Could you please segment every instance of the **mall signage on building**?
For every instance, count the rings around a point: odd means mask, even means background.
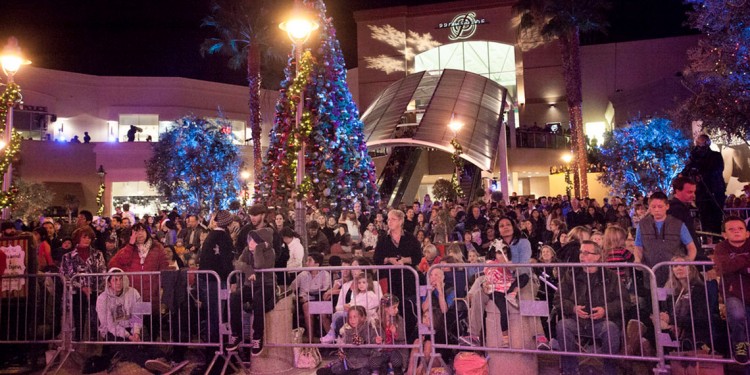
[[[478,25],[488,23],[485,18],[477,18],[475,11],[469,11],[469,12],[458,14],[449,22],[439,23],[437,28],[441,29],[450,28],[449,40],[455,40],[468,39],[474,35]]]

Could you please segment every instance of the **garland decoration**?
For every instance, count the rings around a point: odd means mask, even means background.
[[[101,182],[99,188],[98,193],[96,199],[97,207],[98,207],[97,211],[97,215],[101,217],[103,215],[104,211],[104,201],[103,201],[105,189],[105,184]]]
[[[458,197],[463,197],[464,195],[463,191],[460,185],[460,180],[463,169],[464,164],[464,160],[459,156],[463,153],[462,150],[462,146],[455,137],[449,141],[454,150],[451,156],[451,159],[455,167],[455,171],[451,179],[451,183]]]
[[[20,86],[12,82],[7,84],[4,91],[0,96],[0,139],[4,139],[4,133],[9,109],[19,103],[22,99]],[[0,175],[4,176],[16,155],[20,150],[21,141],[22,135],[16,131],[12,131],[10,144],[5,146],[0,154]],[[17,192],[16,186],[11,186],[7,192],[0,193],[0,208],[4,208],[12,206],[14,201],[14,197]]]

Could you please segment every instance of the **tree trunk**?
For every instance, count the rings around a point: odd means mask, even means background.
[[[260,76],[261,60],[260,47],[256,40],[251,40],[248,50],[247,63],[247,77],[249,89],[249,98],[248,102],[249,110],[249,125],[251,129],[251,136],[253,143],[254,183],[255,192],[259,192],[259,186],[261,178],[262,164],[261,134],[262,130],[261,105],[261,74]]]
[[[565,83],[567,102],[570,121],[571,133],[571,142],[574,158],[574,168],[577,176],[576,179],[577,185],[575,191],[578,197],[584,198],[588,196],[587,171],[588,167],[587,154],[582,116],[582,87],[580,53],[579,32],[578,28],[573,28],[568,32],[561,35],[559,39],[561,51],[563,74]]]

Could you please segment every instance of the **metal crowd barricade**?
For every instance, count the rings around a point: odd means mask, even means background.
[[[227,294],[226,287],[215,272],[183,269],[157,272],[131,272],[96,274],[80,273],[65,281],[65,298],[57,301],[64,301],[64,318],[61,322],[64,333],[56,358],[62,353],[61,358],[54,371],[58,371],[75,350],[73,345],[85,344],[169,346],[181,351],[188,347],[217,348],[209,370],[219,355],[223,355],[223,322],[221,318]],[[127,279],[129,285],[120,294],[121,298],[114,297],[107,280],[114,275]],[[55,364],[53,359],[48,364],[45,373],[51,370]]]
[[[473,350],[492,353],[550,354],[581,358],[597,358],[601,360],[623,360],[655,363],[657,371],[665,371],[662,347],[655,344],[656,337],[651,328],[659,321],[651,312],[659,310],[655,296],[656,284],[653,272],[646,266],[630,263],[575,263],[489,264],[445,264],[433,265],[428,272],[424,295],[428,311],[432,311],[434,332],[431,357],[451,355],[458,351]],[[593,319],[591,286],[617,292],[609,294],[602,319]],[[431,273],[443,273],[447,310],[436,305],[441,299],[431,284],[436,277]],[[589,317],[577,315],[571,306],[583,306]],[[558,336],[558,332],[566,333],[566,329],[571,332],[572,342]],[[617,350],[607,350],[608,344],[617,344]],[[596,267],[592,274],[585,271],[588,267]],[[507,326],[507,337],[500,331]],[[524,283],[522,275],[528,278],[524,286],[518,285]],[[619,311],[608,311],[615,306]],[[501,280],[495,284],[489,280]],[[507,287],[506,293],[499,292]],[[614,282],[618,285],[607,285]]]
[[[339,348],[357,348],[418,350],[419,356],[423,355],[421,346],[408,339],[402,344],[376,344],[373,337],[365,338],[369,344],[355,345],[343,343],[340,336],[341,330],[332,330],[338,339],[329,343],[319,343],[318,338],[323,337],[330,331],[329,324],[341,329],[347,320],[345,311],[337,311],[334,301],[345,297],[346,292],[355,282],[348,283],[352,273],[365,275],[371,293],[363,292],[355,299],[367,307],[369,312],[367,322],[373,326],[377,335],[385,339],[382,328],[380,300],[383,294],[388,293],[396,296],[399,300],[399,314],[406,322],[401,332],[395,334],[400,337],[418,336],[419,332],[416,319],[421,309],[420,302],[416,295],[419,283],[418,273],[412,268],[407,266],[345,266],[347,267],[280,268],[257,270],[253,281],[239,271],[235,271],[228,277],[231,293],[228,313],[230,322],[234,321],[233,336],[242,331],[244,337],[259,337],[252,333],[251,323],[246,314],[250,308],[255,312],[253,319],[257,319],[258,313],[272,311],[286,299],[291,299],[293,319],[285,322],[274,321],[266,315],[263,326],[264,333],[263,348],[300,348],[309,347],[334,349]],[[326,293],[341,277],[348,278],[338,284],[340,294],[336,297]],[[297,331],[297,342],[293,342],[293,330],[304,327],[304,335]],[[249,348],[252,344],[247,338],[239,347]],[[421,332],[429,331],[429,327],[422,325]],[[358,304],[353,300],[347,309]],[[409,325],[413,318],[414,324]]]
[[[736,216],[741,218],[744,220],[750,217],[750,208],[724,208],[724,212],[726,216]]]
[[[659,343],[664,349],[666,360],[670,361],[671,366],[688,366],[692,363],[699,362],[723,364],[736,363],[733,350],[735,341],[731,327],[731,307],[727,305],[728,298],[734,298],[713,269],[713,262],[663,262],[652,267],[655,273],[666,269],[669,273],[669,281],[657,289],[660,317],[663,321],[659,335]],[[747,331],[747,305],[742,297],[740,315],[744,322],[745,329],[744,336],[749,337]]]
[[[56,346],[61,349],[63,342],[63,323],[65,319],[65,312],[63,307],[64,295],[64,282],[60,274],[45,273],[44,274],[0,275],[0,344],[39,344],[48,346],[37,347],[36,351],[32,349],[23,352],[30,356],[45,357],[45,352],[49,346]],[[57,357],[61,350],[56,350],[53,358]]]
[[[0,276],[0,343],[12,343],[61,344],[62,323],[64,319],[62,306],[63,294],[63,280],[59,274],[47,273],[43,274],[32,274]]]

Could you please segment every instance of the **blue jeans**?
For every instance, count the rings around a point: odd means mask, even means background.
[[[748,342],[747,322],[750,317],[750,306],[747,306],[741,299],[727,295],[725,302],[727,319],[730,327],[731,342],[735,344],[739,342]]]
[[[593,326],[590,319],[573,319],[567,318],[559,321],[556,328],[557,332],[557,339],[562,350],[569,352],[578,352],[578,335],[592,336],[601,342],[602,348],[595,352],[601,354],[619,354],[621,342],[621,330],[616,324],[607,320],[594,321]],[[564,374],[578,374],[578,359],[574,356],[561,356],[561,365]],[[617,375],[617,367],[613,360],[609,359],[603,359],[604,374],[611,375]]]
[[[348,311],[336,311],[333,315],[331,321],[331,326],[330,330],[334,332],[336,337],[340,337],[340,330],[346,322],[348,315]]]

